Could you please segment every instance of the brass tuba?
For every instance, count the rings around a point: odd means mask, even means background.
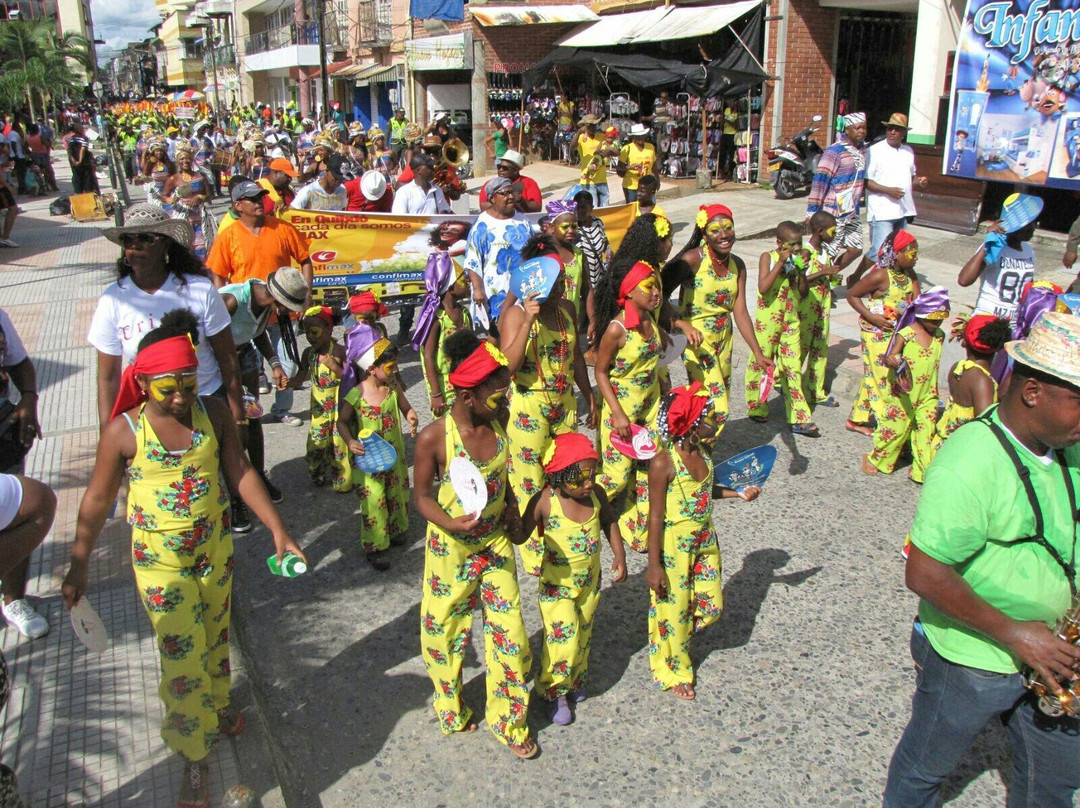
[[[451,200],[459,199],[465,190],[464,184],[457,174],[456,169],[468,163],[470,153],[464,142],[457,138],[453,138],[443,145],[441,156],[441,161],[436,167],[432,182],[441,188],[446,196]]]
[[[453,138],[443,145],[441,159],[441,163],[449,165],[455,168],[461,167],[469,161],[470,153],[464,142],[458,138]]]

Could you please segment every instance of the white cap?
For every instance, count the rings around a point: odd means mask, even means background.
[[[515,150],[506,150],[500,159],[515,164],[520,168],[524,167],[525,161],[524,156],[519,152]]]
[[[385,175],[377,170],[368,170],[362,176],[360,182],[360,188],[363,195],[368,201],[375,202],[381,199],[385,194],[387,187],[387,181]]]
[[[629,133],[631,137],[641,137],[645,136],[649,133],[649,129],[644,125],[639,123],[632,126]]]

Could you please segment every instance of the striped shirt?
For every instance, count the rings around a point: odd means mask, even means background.
[[[580,225],[578,230],[579,240],[577,245],[583,254],[591,288],[595,288],[599,280],[600,274],[604,267],[605,257],[609,249],[609,243],[602,220],[593,216],[586,224]]]
[[[863,199],[866,180],[866,161],[864,148],[856,149],[842,138],[825,150],[822,154],[815,173],[807,205],[807,215],[823,210],[840,219],[858,215]]]

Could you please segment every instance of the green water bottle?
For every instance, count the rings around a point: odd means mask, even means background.
[[[294,554],[288,552],[284,554],[283,560],[279,563],[276,554],[270,556],[267,560],[267,564],[270,570],[273,574],[288,578],[294,578],[306,572],[308,568],[306,563]]]

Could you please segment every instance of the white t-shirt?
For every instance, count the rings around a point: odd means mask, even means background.
[[[140,342],[147,333],[157,327],[165,313],[178,308],[189,309],[198,322],[200,339],[196,349],[199,362],[198,379],[200,394],[207,395],[216,392],[222,385],[221,373],[208,339],[231,327],[230,316],[219,294],[208,278],[186,276],[183,286],[175,274],[170,274],[164,285],[153,294],[144,293],[129,276],[108,286],[102,294],[92,320],[88,336],[89,343],[106,355],[122,357],[122,364],[125,368],[133,362]]]
[[[989,314],[1014,321],[1022,291],[1027,284],[1033,281],[1035,264],[1033,246],[1028,242],[1023,242],[1019,250],[1004,245],[996,263],[984,265],[981,276],[981,284],[977,302],[974,310],[974,314]]]
[[[4,310],[0,308],[0,328],[3,332],[6,345],[0,353],[0,367],[11,368],[23,362],[28,356],[26,349],[9,316]],[[0,404],[10,398],[10,385],[6,374],[0,374]]]
[[[291,208],[307,210],[327,210],[336,211],[345,210],[348,203],[347,192],[343,183],[339,185],[332,194],[327,193],[317,180],[302,187],[297,191],[291,204]]]
[[[417,214],[451,213],[451,209],[441,188],[433,185],[425,192],[414,180],[395,191],[392,208],[392,213]]]
[[[887,187],[899,187],[905,189],[905,194],[901,199],[897,200],[883,193],[867,191],[868,221],[891,221],[916,215],[916,211],[912,191],[912,180],[916,172],[914,151],[906,144],[901,144],[899,148],[894,148],[883,140],[868,148],[867,179]]]

